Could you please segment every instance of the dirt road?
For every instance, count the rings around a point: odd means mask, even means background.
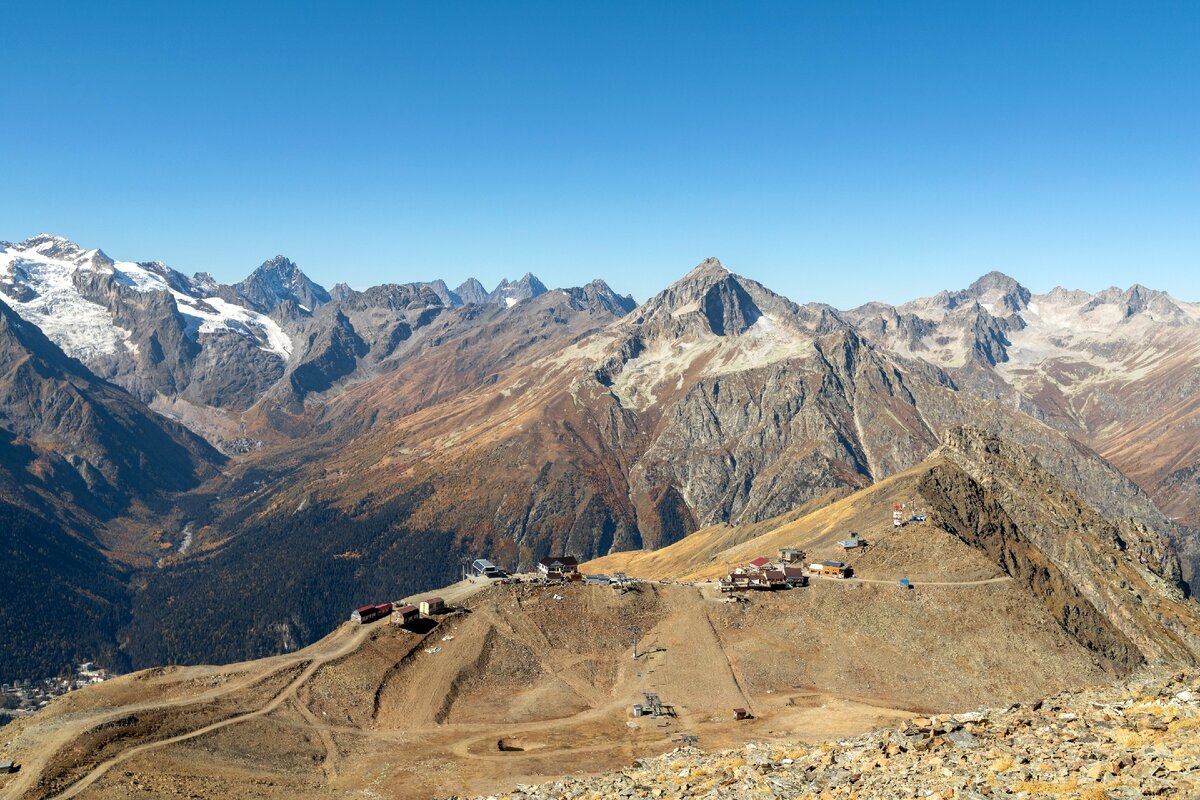
[[[367,625],[343,624],[327,637],[299,651],[265,660],[241,677],[225,685],[203,692],[172,699],[83,714],[66,724],[57,725],[39,741],[35,757],[27,760],[18,778],[5,789],[4,797],[23,797],[57,754],[96,726],[135,714],[216,702],[284,670],[303,663],[304,669],[287,686],[263,705],[251,711],[226,718],[176,736],[134,746],[95,766],[84,776],[55,798],[75,798],[116,765],[145,752],[198,737],[214,731],[268,714],[296,697],[296,692],[323,665],[347,655],[358,648],[378,625],[387,625],[387,620]],[[461,581],[438,592],[450,604],[461,602],[484,588],[486,584]],[[335,756],[337,751],[327,732],[314,725],[320,733],[328,754]],[[303,702],[296,701],[295,705],[306,718],[312,716]],[[336,761],[331,757],[327,762],[329,769],[335,769]],[[235,672],[241,665],[227,667]],[[412,599],[432,594],[425,593]]]
[[[270,713],[295,696],[296,690],[306,682],[322,665],[351,653],[360,646],[375,625],[388,623],[384,622],[354,627],[346,625],[324,641],[325,648],[313,653],[310,648],[305,651],[309,656],[304,659],[295,659],[307,661],[307,665],[302,672],[271,700],[256,710],[218,721],[189,732],[168,738],[135,746],[96,766],[84,777],[60,794],[55,796],[55,800],[65,800],[76,796],[100,779],[107,771],[126,760],[144,752],[204,735],[213,731]],[[195,703],[195,698],[182,698],[162,704],[158,707],[174,706]]]

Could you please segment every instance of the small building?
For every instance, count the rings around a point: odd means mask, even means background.
[[[763,569],[770,564],[770,560],[766,556],[762,557],[759,557],[749,562],[749,567],[759,570]]]
[[[806,552],[802,550],[793,548],[783,548],[778,551],[778,561],[784,565],[788,565],[802,563],[806,557]]]
[[[841,562],[835,561],[822,561],[820,573],[823,577],[842,578],[848,578],[852,573],[852,569],[847,565]]]
[[[421,611],[415,606],[409,604],[395,607],[391,614],[391,623],[397,625],[405,625],[419,619]]]
[[[757,589],[765,589],[770,588],[769,582],[764,572],[747,572],[745,576],[748,588]]]
[[[547,577],[570,579],[578,573],[578,560],[571,556],[549,556],[540,560],[537,566],[538,572]]]
[[[490,579],[501,579],[507,577],[507,573],[502,569],[496,566],[487,559],[476,559],[471,563],[470,574],[473,577],[480,577]]]
[[[808,578],[803,568],[799,567],[792,567],[784,567],[783,571],[786,584],[790,588],[807,586]]]
[[[585,585],[606,585],[610,584],[611,580],[610,576],[602,574],[590,574],[583,577]]]
[[[845,550],[858,549],[856,548],[865,547],[866,543],[857,533],[853,533],[846,539],[840,540],[836,543]]]
[[[823,564],[819,562],[810,563],[808,569],[810,574],[817,575],[823,574],[822,573]]]
[[[786,577],[784,571],[772,569],[764,571],[763,576],[766,584],[766,588],[775,589],[786,587]]]
[[[731,573],[726,577],[721,580],[722,588],[727,591],[744,590],[750,588],[750,575],[741,571],[736,571]]]
[[[445,609],[445,604],[443,598],[439,597],[433,597],[420,601],[420,614],[427,616],[444,613]]]
[[[733,708],[733,719],[736,721],[748,720],[753,719],[753,716],[747,708]]]
[[[364,606],[357,609],[350,615],[350,620],[363,624],[378,620],[390,614],[393,608],[393,603],[386,603]]]

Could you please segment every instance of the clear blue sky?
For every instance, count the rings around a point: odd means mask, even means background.
[[[233,3],[11,2],[0,5],[0,239],[53,231],[121,258],[160,259],[188,272],[205,269],[230,282],[281,251],[326,285],[477,276],[487,284],[531,270],[551,285],[578,285],[598,275],[642,300],[709,255],[799,301],[823,300],[845,308],[872,299],[895,301],[966,283],[991,268],[1009,272],[1036,291],[1058,284],[1090,289],[1140,282],[1200,301],[1200,2],[700,3],[465,2]]]

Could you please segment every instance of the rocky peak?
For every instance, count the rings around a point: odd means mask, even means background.
[[[488,292],[480,282],[474,278],[469,278],[454,290],[454,294],[457,295],[464,304],[471,304],[480,305],[486,302],[488,297]]]
[[[571,299],[574,305],[588,310],[608,312],[618,317],[626,315],[637,306],[636,301],[630,295],[619,295],[614,291],[602,280],[596,279],[584,286],[560,290]]]
[[[14,250],[26,252],[34,252],[47,257],[63,260],[73,260],[85,251],[73,242],[63,237],[46,233],[41,233],[13,245]]]
[[[221,286],[219,282],[208,272],[197,272],[192,276],[191,281],[193,289],[197,294],[207,297],[217,295]]]
[[[1006,315],[1006,313],[1018,313],[1027,307],[1031,297],[1030,291],[1008,275],[997,271],[992,271],[979,278],[966,289],[964,294],[986,308],[991,313],[998,315]]]
[[[493,292],[488,295],[487,302],[503,304],[511,307],[517,303],[546,293],[547,289],[538,278],[527,272],[522,278],[514,282],[505,279],[501,281]]]
[[[728,270],[714,257],[702,262],[680,279],[645,304],[644,320],[667,316],[675,320],[698,319],[707,331],[719,336],[737,336],[749,329],[763,314],[755,296],[783,300],[757,284],[746,280]]]
[[[731,274],[729,270],[715,257],[708,257],[701,262],[684,276],[679,283],[694,281],[715,280],[719,280]]]
[[[464,304],[461,299],[456,293],[449,290],[444,280],[440,279],[419,284],[418,285],[427,288],[437,296],[443,306],[450,308],[456,308]]]
[[[1123,317],[1128,318],[1143,314],[1148,314],[1157,319],[1163,320],[1176,319],[1181,321],[1186,318],[1186,314],[1168,293],[1151,289],[1140,284],[1135,284],[1125,290],[1114,287],[1098,292],[1084,307],[1085,312],[1107,305],[1117,306],[1121,310]]]
[[[263,313],[270,313],[284,300],[292,300],[310,310],[330,301],[330,295],[324,288],[309,279],[296,264],[282,254],[262,263],[247,279],[234,285],[235,293]]]

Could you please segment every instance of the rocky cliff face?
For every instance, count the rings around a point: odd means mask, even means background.
[[[944,446],[937,452],[960,468],[961,474],[936,469],[922,486],[922,496],[932,501],[934,521],[990,554],[1009,574],[1028,583],[1034,595],[1045,600],[1071,634],[1127,670],[1142,660],[1176,663],[1193,661],[1200,650],[1195,604],[1184,600],[1179,562],[1166,538],[1131,519],[1105,517],[1056,480],[1032,454],[978,428],[964,427],[947,430]]]

